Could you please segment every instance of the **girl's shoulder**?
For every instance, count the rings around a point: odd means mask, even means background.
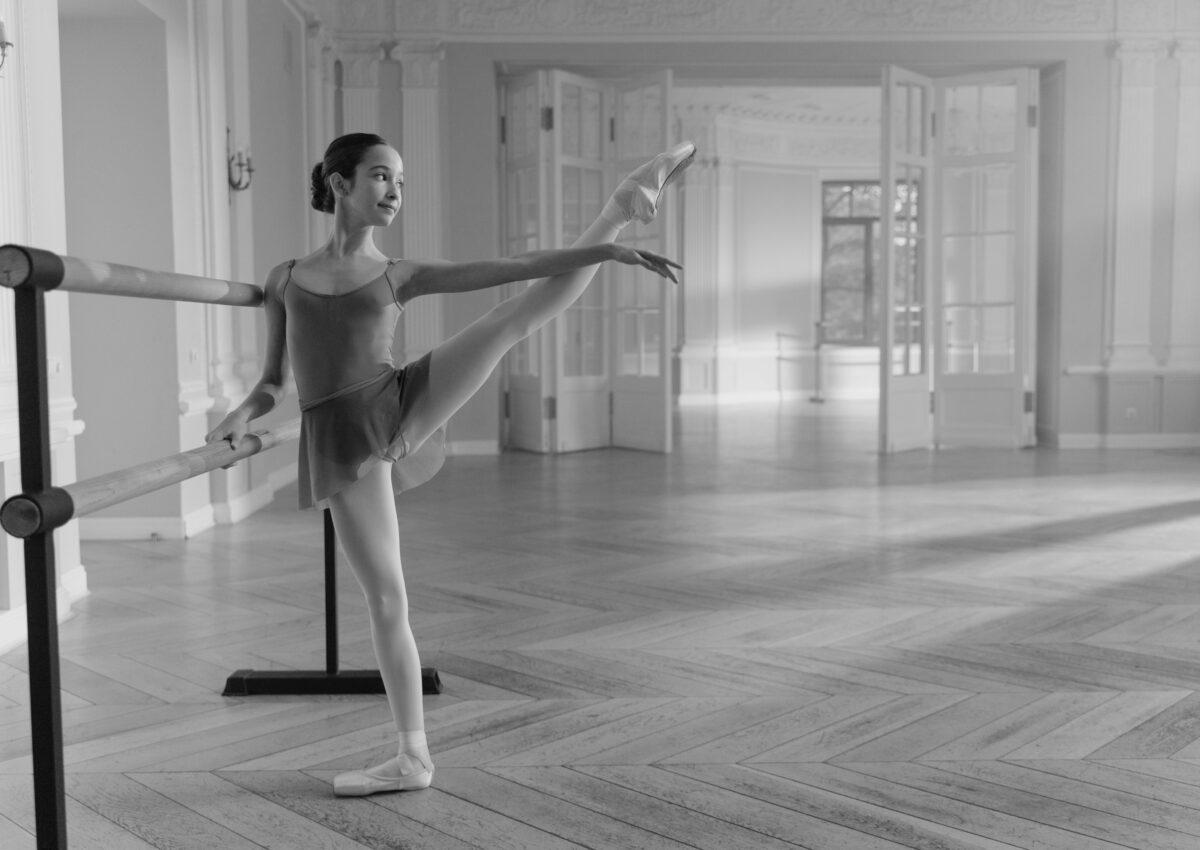
[[[283,291],[290,279],[292,269],[296,262],[295,258],[278,264],[268,272],[264,286],[264,301],[268,303],[273,302],[282,303]]]

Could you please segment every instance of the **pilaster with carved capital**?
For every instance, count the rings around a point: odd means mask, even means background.
[[[334,67],[336,56],[333,40],[328,31],[321,23],[309,23],[307,30],[307,65],[308,83],[306,93],[308,109],[307,125],[309,161],[306,168],[311,168],[322,158],[325,147],[337,134],[335,114],[336,85]],[[308,215],[308,246],[311,251],[328,237],[329,222],[327,216],[310,207]]]
[[[704,104],[685,103],[678,106],[676,111],[680,124],[680,138],[692,141],[697,145],[697,155],[680,187],[683,232],[681,261],[684,268],[682,296],[685,306],[681,313],[683,321],[681,346],[678,353],[680,399],[703,399],[713,397],[717,391],[718,249],[718,229],[716,137],[713,109]]]
[[[401,63],[402,129],[401,151],[406,170],[405,207],[408,213],[403,216],[404,251],[408,257],[436,258],[443,256],[442,140],[439,84],[443,51],[440,44],[425,42],[403,42],[390,49],[390,58]],[[404,355],[406,360],[412,360],[440,343],[444,337],[441,297],[432,297],[409,303],[404,315]]]
[[[342,126],[339,132],[380,132],[379,107],[380,102],[379,85],[379,63],[387,54],[379,42],[344,41],[337,44],[335,48],[336,57],[341,63]]]
[[[1128,39],[1116,44],[1113,54],[1118,80],[1115,92],[1115,144],[1113,260],[1110,298],[1111,336],[1107,358],[1110,368],[1121,369],[1151,368],[1157,365],[1154,352],[1152,303],[1167,303],[1154,292],[1154,258],[1155,160],[1157,125],[1156,88],[1160,83],[1162,62],[1166,55],[1167,44],[1157,39]]]
[[[1174,217],[1174,249],[1171,267],[1171,323],[1169,355],[1171,365],[1200,369],[1200,286],[1196,285],[1200,277],[1200,206],[1200,158],[1196,154],[1196,144],[1200,137],[1200,39],[1180,41],[1173,45],[1172,56],[1179,66],[1178,126],[1176,142]]]

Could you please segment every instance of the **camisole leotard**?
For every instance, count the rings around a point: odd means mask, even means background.
[[[301,508],[326,508],[328,498],[356,481],[379,462],[393,462],[392,477],[397,493],[423,483],[437,473],[444,459],[444,431],[440,431],[419,446],[410,446],[404,430],[407,414],[427,390],[430,354],[397,370],[390,351],[401,310],[390,276],[392,260],[380,276],[353,290],[334,296],[308,291],[292,279],[293,259],[278,294],[285,310],[287,347],[299,394],[302,419],[299,452],[299,500]]]

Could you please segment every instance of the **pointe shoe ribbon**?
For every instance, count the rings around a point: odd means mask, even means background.
[[[618,187],[612,197],[628,220],[636,219],[644,223],[652,221],[657,214],[657,205],[664,189],[683,172],[694,159],[697,147],[691,142],[684,142],[666,151],[661,153],[629,174]]]
[[[419,771],[408,774],[393,774],[389,768],[398,770],[400,766],[396,758],[373,768],[340,774],[333,779],[334,792],[336,796],[365,796],[378,793],[425,789],[431,785],[434,771],[432,767],[422,767]]]

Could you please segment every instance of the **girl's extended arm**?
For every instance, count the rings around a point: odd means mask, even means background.
[[[676,282],[672,268],[680,268],[679,264],[651,252],[612,243],[603,244],[574,248],[532,251],[508,258],[458,263],[439,261],[424,261],[409,263],[409,275],[397,288],[402,299],[406,301],[419,295],[464,292],[489,288],[513,282],[549,277],[611,260],[631,265],[639,265]]]
[[[264,302],[267,330],[267,342],[262,374],[259,380],[242,402],[224,418],[220,424],[206,435],[206,442],[210,443],[227,439],[235,449],[247,432],[249,422],[272,410],[284,398],[286,373],[285,318],[279,289],[286,275],[286,266],[279,266],[269,274],[265,288],[267,296]]]

